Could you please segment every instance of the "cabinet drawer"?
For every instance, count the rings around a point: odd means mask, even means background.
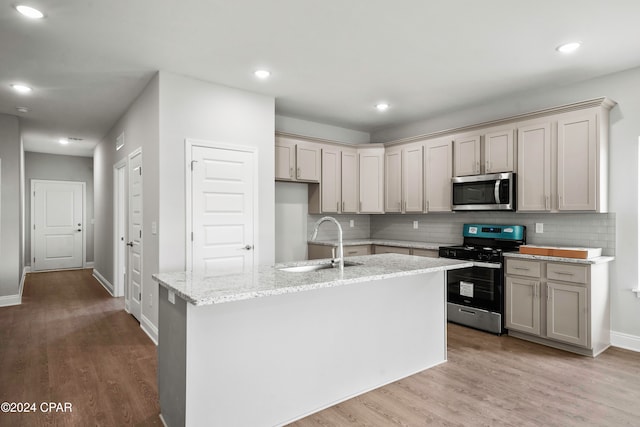
[[[352,246],[345,246],[344,249],[344,255],[347,256],[356,256],[369,255],[371,254],[370,245],[354,245]]]
[[[582,283],[586,284],[588,280],[588,266],[567,264],[553,263],[549,262],[547,265],[547,278],[550,280],[578,283]]]
[[[413,249],[412,250],[412,255],[425,257],[429,257],[438,258],[439,256],[439,252],[438,250],[430,249],[423,249],[415,248]]]
[[[538,278],[541,277],[541,265],[538,261],[533,261],[514,259],[508,259],[506,265],[506,273],[510,275],[515,275]]]
[[[392,253],[399,254],[410,255],[410,248],[400,247],[388,246],[374,245],[374,253],[377,254],[381,254]]]

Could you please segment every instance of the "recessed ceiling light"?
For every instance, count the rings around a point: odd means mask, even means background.
[[[566,43],[561,45],[556,48],[556,50],[562,53],[571,53],[575,51],[581,46],[581,42],[569,42],[571,43]]]
[[[20,93],[30,93],[32,90],[32,88],[28,86],[21,84],[12,84],[11,87],[16,91]]]
[[[260,70],[256,70],[254,73],[255,76],[260,79],[265,79],[269,77],[271,73],[267,70],[261,69]]]
[[[27,107],[16,107],[16,110],[21,113],[27,113],[31,110]]]
[[[33,19],[40,19],[44,17],[44,14],[40,11],[32,7],[24,5],[17,5],[15,7],[17,11],[26,17]]]
[[[375,106],[378,111],[385,111],[389,108],[389,104],[387,103],[379,103]]]
[[[65,145],[69,144],[69,140],[66,138],[60,138],[58,142],[63,145]]]

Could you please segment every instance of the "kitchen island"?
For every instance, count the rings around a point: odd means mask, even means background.
[[[394,254],[346,258],[358,265],[302,273],[279,270],[286,265],[260,267],[238,274],[202,277],[188,273],[163,273],[152,276],[160,283],[159,320],[158,374],[161,416],[168,427],[198,425],[221,426],[264,426],[283,425],[365,392],[413,374],[446,361],[445,272],[450,269],[468,267],[472,263],[446,259],[426,258]],[[290,264],[286,266],[317,264],[317,260]]]

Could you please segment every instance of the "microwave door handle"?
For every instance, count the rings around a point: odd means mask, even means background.
[[[497,204],[501,204],[500,197],[500,186],[501,180],[499,179],[497,179],[495,183],[494,191],[495,203]]]

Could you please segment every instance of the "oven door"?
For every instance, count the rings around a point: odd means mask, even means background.
[[[503,299],[502,269],[499,263],[478,263],[472,267],[447,271],[447,301],[453,303],[465,306],[478,308],[493,312],[502,313]]]

